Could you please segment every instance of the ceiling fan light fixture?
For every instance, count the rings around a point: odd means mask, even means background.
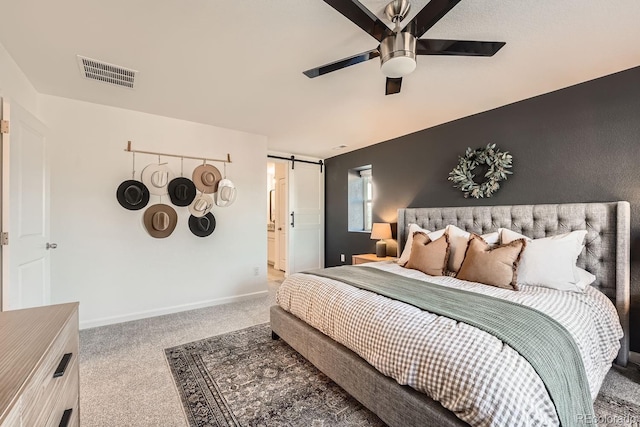
[[[389,59],[385,62],[382,63],[381,68],[382,73],[387,77],[392,78],[399,78],[404,77],[412,73],[416,68],[416,59],[408,56],[397,56]]]
[[[381,71],[386,77],[395,78],[401,78],[413,72],[416,67],[416,38],[410,33],[404,32],[400,32],[384,39],[380,45]]]

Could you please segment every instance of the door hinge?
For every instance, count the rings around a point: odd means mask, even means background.
[[[0,235],[0,245],[4,246],[9,244],[9,233],[7,232],[2,232]]]
[[[0,133],[9,133],[9,121],[7,120],[0,120]]]

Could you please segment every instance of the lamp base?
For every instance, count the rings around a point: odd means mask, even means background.
[[[379,257],[386,257],[386,243],[384,240],[380,240],[376,242],[376,256]]]

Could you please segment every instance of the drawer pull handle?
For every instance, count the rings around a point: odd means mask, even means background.
[[[73,409],[71,407],[70,409],[66,409],[64,412],[60,422],[59,427],[67,427],[71,418],[72,413]]]
[[[72,353],[66,353],[61,360],[53,375],[54,378],[60,377],[64,375],[66,369],[72,356]]]

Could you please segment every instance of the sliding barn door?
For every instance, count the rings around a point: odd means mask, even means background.
[[[288,219],[289,227],[288,266],[287,273],[291,274],[302,271],[324,267],[324,176],[318,164],[312,164],[296,162],[293,169],[289,163],[289,215]]]

